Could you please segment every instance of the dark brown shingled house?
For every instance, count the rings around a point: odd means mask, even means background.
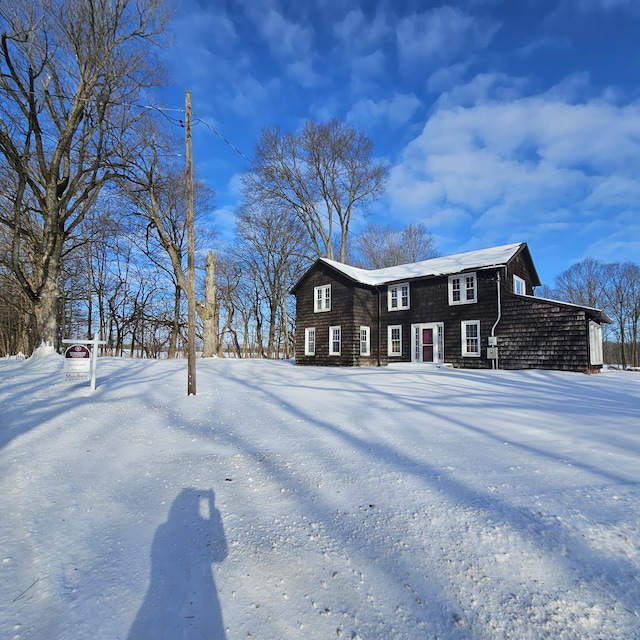
[[[457,367],[519,369],[535,368],[594,372],[602,367],[602,324],[613,322],[606,314],[596,309],[535,297],[533,291],[540,283],[527,243],[517,243],[377,270],[365,270],[322,258],[317,260],[293,288],[296,299],[296,363],[302,365],[368,366],[400,362],[448,364]]]

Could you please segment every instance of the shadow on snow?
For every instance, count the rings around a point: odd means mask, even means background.
[[[127,640],[174,640],[178,638],[186,640],[226,640],[219,600],[212,573],[212,563],[220,563],[227,557],[227,545],[219,510],[214,506],[214,490],[201,491],[194,488],[182,489],[170,508],[167,521],[158,527],[152,544],[150,581],[147,593],[130,630]]]

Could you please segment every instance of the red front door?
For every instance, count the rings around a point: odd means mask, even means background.
[[[433,328],[423,328],[422,331],[422,362],[433,362],[434,360]]]

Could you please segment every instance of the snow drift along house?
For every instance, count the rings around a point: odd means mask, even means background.
[[[387,364],[391,362],[414,362],[447,363],[457,367],[518,369],[535,368],[586,371],[599,370],[602,364],[602,324],[613,322],[606,314],[597,309],[534,297],[533,290],[540,283],[527,243],[517,243],[377,270],[365,270],[322,258],[318,259],[293,288],[297,310],[295,348],[297,364],[359,366]]]

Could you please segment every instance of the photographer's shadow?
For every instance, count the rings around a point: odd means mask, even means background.
[[[149,587],[142,605],[136,616],[128,636],[128,640],[174,640],[178,638],[188,640],[226,640],[221,609],[212,573],[211,563],[223,561],[228,553],[220,513],[214,504],[214,494],[212,490],[202,491],[190,488],[183,489],[171,506],[167,521],[158,528],[153,541],[151,552],[151,573]]]

